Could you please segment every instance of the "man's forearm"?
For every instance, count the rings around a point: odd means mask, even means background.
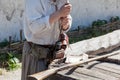
[[[60,19],[60,17],[61,17],[59,12],[57,11],[52,14],[50,16],[49,20],[50,24],[52,24]]]

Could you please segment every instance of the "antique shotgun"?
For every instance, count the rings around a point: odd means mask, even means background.
[[[120,53],[120,50],[107,54],[93,58],[89,59],[85,61],[82,61],[74,63],[67,64],[63,66],[56,68],[46,70],[42,72],[41,72],[31,75],[28,76],[31,77],[38,79],[36,80],[42,80],[60,71],[70,68],[76,67],[82,64],[94,61],[105,58],[115,55]]]

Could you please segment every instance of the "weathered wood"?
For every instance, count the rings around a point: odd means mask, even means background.
[[[120,60],[120,54],[112,56],[109,58],[116,59]]]
[[[79,80],[102,80],[102,79],[95,77],[83,74],[81,73],[83,72],[79,73],[75,71],[77,70],[71,69],[67,70],[65,70],[58,73],[59,75],[63,75],[62,76],[71,78]],[[81,69],[83,68],[79,68]],[[84,71],[86,71],[85,69]],[[81,71],[82,71],[83,70],[81,70]]]
[[[117,70],[120,71],[120,65],[115,64],[113,63],[114,64],[103,62],[105,63],[101,63],[97,65],[108,67],[106,68],[112,68]]]
[[[29,77],[33,77],[37,79],[37,80],[41,79],[40,80],[47,78],[47,77],[52,75],[57,72],[65,69],[78,66],[84,63],[86,63],[94,61],[99,59],[108,57],[118,54],[120,51],[119,49],[118,51],[116,51],[112,53],[100,56],[86,60],[87,61],[82,61],[78,62],[65,65],[58,68],[55,68],[51,69],[41,72],[31,75],[29,75]]]
[[[113,76],[120,79],[120,75],[111,71],[101,68],[97,67],[94,67],[90,69],[95,70],[108,75]]]
[[[108,67],[96,65],[95,67],[98,68],[105,70],[110,72],[115,73],[120,75],[120,71],[110,67],[108,69]]]
[[[115,80],[119,80],[119,79],[113,76],[107,75],[94,70],[84,69],[86,68],[81,68],[77,67],[79,68],[73,69],[65,70],[58,73],[59,74],[65,77],[70,77],[71,78],[78,79],[79,77],[79,80],[82,80],[80,79],[85,80],[110,80],[108,79]],[[75,76],[77,77],[74,77]],[[58,78],[59,78],[59,77],[58,76]]]
[[[120,65],[120,60],[118,59],[109,58],[105,58],[97,61],[105,62],[112,63]]]
[[[59,74],[55,74],[55,75],[48,77],[48,79],[53,80],[79,80],[79,78],[73,75],[71,76],[73,77],[65,75],[64,76]],[[82,78],[81,80],[83,80]]]
[[[90,63],[85,67],[91,70],[94,70],[102,73],[108,75],[113,76],[120,79],[120,73],[119,75],[120,67],[120,66],[115,64],[107,63],[103,62],[105,63],[102,63],[98,61],[95,61]],[[117,72],[116,73],[116,71],[117,71]]]
[[[91,54],[99,54],[104,52],[108,52],[115,49],[116,47],[117,49],[120,45],[120,30],[115,30],[117,31],[114,31],[105,35],[89,39],[78,42],[75,43],[70,45],[71,47],[70,48],[68,47],[66,51],[66,55],[74,55],[79,56],[84,53]]]
[[[12,43],[10,46],[10,49],[9,46],[3,47],[5,48],[0,49],[0,53],[6,53],[10,51],[16,51],[14,50],[18,51],[22,51],[23,45],[23,43],[17,42],[16,43]]]
[[[120,66],[116,64],[112,63],[108,63],[104,62],[102,63],[98,61],[95,61],[90,63],[85,67],[91,70],[95,70],[102,73],[112,76],[116,77],[120,79]]]
[[[75,78],[73,79],[78,79],[79,77],[79,80],[90,80],[92,79],[88,78],[89,76],[94,77],[97,79],[95,80],[99,79],[106,80],[119,80],[120,78],[119,79],[120,75],[117,74],[109,71],[103,70],[100,69],[100,71],[97,67],[96,69],[96,66],[103,66],[109,69],[114,69],[120,71],[120,69],[119,65],[107,63],[103,62],[105,63],[100,63],[99,61],[96,61],[92,62],[85,66],[87,67],[84,68],[92,67],[88,69],[80,68],[78,68],[72,71],[69,70],[66,70],[59,72],[57,73],[63,76],[61,77],[67,78],[65,77]],[[69,73],[72,73],[68,75],[65,74],[68,73],[68,72],[69,71]],[[93,65],[95,66],[90,66]]]
[[[23,40],[23,35],[22,37],[23,33],[23,30],[21,28],[20,33],[20,41],[22,44]]]
[[[82,69],[83,68],[79,68],[75,70],[75,72],[89,76],[93,77],[104,80],[110,80],[108,79],[114,80],[118,80],[118,78],[113,77],[115,76],[111,76],[98,72],[99,71],[85,69],[84,68]]]
[[[108,63],[104,62],[94,61],[95,62],[91,62],[85,66],[85,68],[90,69],[95,67],[96,66],[105,66],[107,68],[112,68],[117,70],[120,71],[120,66],[116,64],[112,63]]]
[[[10,50],[11,48],[12,38],[13,37],[9,36],[9,45],[8,46]],[[9,52],[11,51],[9,50],[8,50]]]

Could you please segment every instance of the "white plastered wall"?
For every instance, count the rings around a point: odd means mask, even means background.
[[[95,20],[100,19],[104,19],[109,20],[111,16],[120,16],[120,0],[70,0],[71,4],[72,2],[73,8],[71,14],[73,18],[73,22],[72,29],[75,28],[77,28],[78,25],[86,26],[91,25],[91,23]],[[22,29],[23,29],[23,17],[24,9],[23,4],[24,6],[24,0],[0,0],[0,41],[3,41],[4,39],[8,39],[9,36],[12,36],[13,39],[18,40],[19,40],[19,30]]]

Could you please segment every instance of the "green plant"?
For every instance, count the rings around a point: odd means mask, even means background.
[[[17,57],[16,58],[12,52],[10,53],[2,53],[0,54],[0,58],[1,62],[0,60],[1,65],[0,63],[1,67],[6,68],[9,70],[13,70],[19,68],[21,66],[17,63],[19,63],[19,59]]]
[[[13,53],[8,53],[8,62],[7,60],[8,65],[8,69],[11,70],[18,68],[19,67],[18,63],[19,63],[18,57],[17,59],[14,55],[11,54]]]
[[[119,20],[119,16],[114,16],[116,17],[111,17],[110,20],[110,22],[114,22]]]
[[[93,26],[98,26],[98,27],[102,25],[107,24],[107,21],[105,20],[100,20],[98,19],[97,21],[93,21],[92,26],[95,27]]]
[[[82,28],[79,26],[74,30],[73,31],[72,33],[74,33],[74,35],[78,35],[76,37],[74,36],[71,37],[70,35],[69,41],[70,39],[70,44],[72,43],[76,43],[75,42],[83,40],[92,38],[93,37],[97,37],[108,33],[113,31],[114,30],[119,28],[114,28],[116,29],[110,27],[114,27],[114,25],[118,25],[116,23],[112,25],[106,23],[108,22],[105,20],[96,20],[98,21],[94,21],[92,24],[92,26],[86,27],[82,27]],[[120,17],[117,17],[116,16],[115,21],[120,19],[118,18]],[[82,31],[80,32],[76,33],[76,31]],[[75,34],[74,32],[75,31]]]
[[[80,38],[71,38],[70,36],[69,41],[70,45],[71,44],[81,40]]]
[[[9,43],[7,39],[5,39],[1,42],[0,43],[0,48],[2,48],[8,45]]]
[[[6,53],[0,53],[0,67],[6,67],[7,63],[6,64],[7,58],[7,57]]]

